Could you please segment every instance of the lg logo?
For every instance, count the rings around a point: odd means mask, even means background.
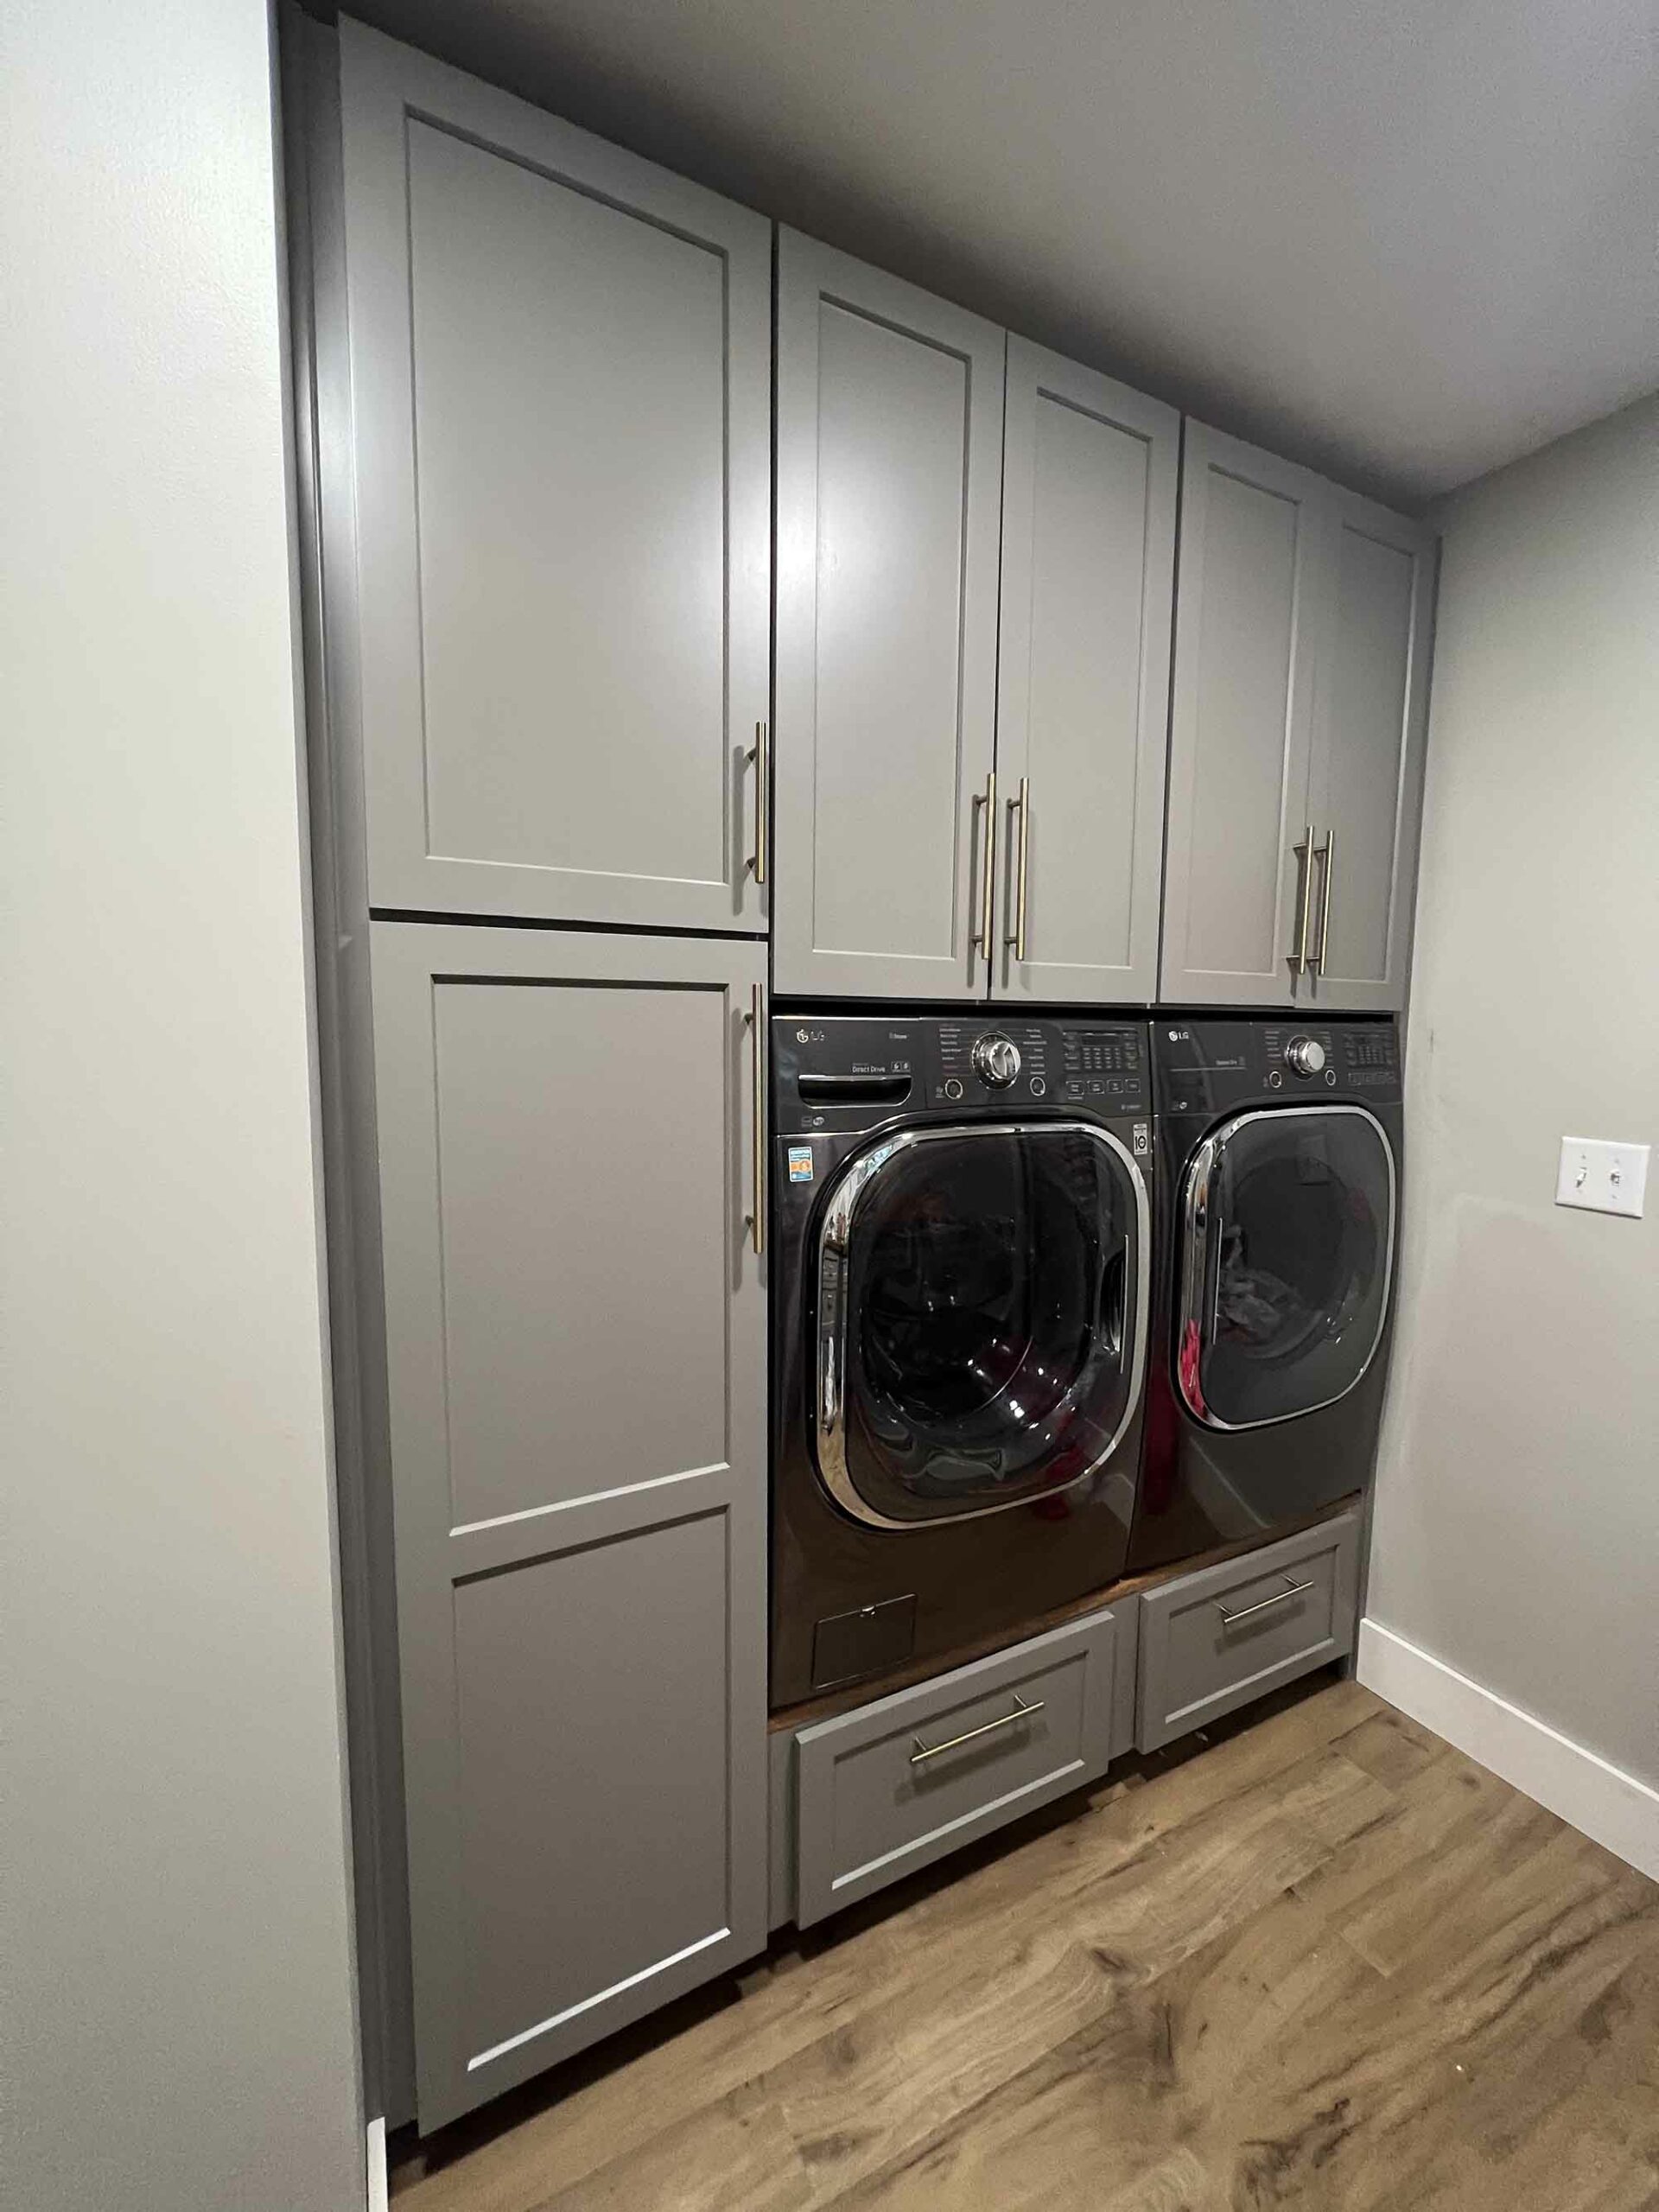
[[[1177,1043],[1191,1040],[1192,1033],[1189,1030],[1171,1029],[1166,1033],[1169,1042]]]
[[[816,1043],[824,1041],[824,1033],[820,1029],[810,1029],[800,1027],[795,1033],[797,1041],[803,1044]]]

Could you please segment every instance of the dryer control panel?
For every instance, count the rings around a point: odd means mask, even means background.
[[[1287,1103],[1334,1096],[1374,1103],[1396,1103],[1402,1095],[1397,1025],[1392,1017],[1332,1020],[1287,1015],[1271,1020],[1164,1017],[1154,1017],[1152,1025],[1158,1111],[1164,1114],[1208,1112],[1259,1100]]]
[[[928,1017],[775,1014],[772,1021],[772,1126],[775,1133],[857,1130],[905,1114],[935,1119],[955,1113],[1081,1111],[1103,1120],[1150,1115],[1152,1081],[1147,1024],[1099,1016],[1063,1020],[1024,1018],[988,1007]]]

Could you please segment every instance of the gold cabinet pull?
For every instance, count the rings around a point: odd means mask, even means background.
[[[1287,964],[1293,976],[1306,973],[1308,968],[1307,951],[1313,871],[1313,849],[1315,832],[1313,823],[1305,825],[1302,839],[1292,848],[1298,859],[1297,907],[1299,918],[1296,941],[1287,958]]]
[[[982,821],[984,833],[980,884],[980,908],[979,930],[969,940],[990,968],[993,959],[993,880],[995,862],[995,772],[994,769],[988,773],[984,792],[975,796],[973,803],[976,832]],[[980,842],[976,833],[970,840],[970,861]]]
[[[1010,820],[1018,816],[1018,837],[1011,856],[1012,891],[1014,925],[1004,942],[1013,949],[1015,963],[1023,963],[1027,958],[1027,921],[1030,805],[1028,778],[1021,776],[1017,797],[1007,801]]]
[[[1323,978],[1328,943],[1328,931],[1333,888],[1334,854],[1334,830],[1328,826],[1324,841],[1314,849],[1313,859],[1320,861],[1321,883],[1318,947],[1311,963]]]
[[[766,880],[766,855],[769,840],[769,724],[763,720],[755,723],[755,744],[744,756],[754,769],[754,848],[749,864],[757,887],[764,887]]]
[[[928,1746],[919,1736],[912,1736],[913,1747],[908,1763],[914,1768],[970,1742],[1034,1716],[1045,1709],[1045,1700],[1028,1702],[1014,1692],[1014,1710],[937,1745]]]
[[[744,1020],[750,1028],[753,1058],[752,1122],[752,1155],[753,1212],[747,1217],[756,1255],[764,1255],[766,1242],[766,1049],[763,986],[758,982],[752,985],[751,1007]]]

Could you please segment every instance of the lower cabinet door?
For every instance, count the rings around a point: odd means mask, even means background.
[[[1103,1611],[843,1714],[801,1729],[796,1733],[795,1917],[804,1928],[1103,1773],[1118,1745],[1115,1675],[1120,1656],[1120,1615]]]
[[[373,925],[372,967],[390,1443],[396,1535],[419,2124],[427,2132],[755,1951],[766,1942],[764,1288],[747,1217],[762,1200],[750,1183],[763,947],[393,922]]]
[[[1268,1546],[1189,1574],[1173,1578],[1140,1595],[1139,1686],[1136,1744],[1149,1752],[1352,1650],[1357,1601],[1359,1516],[1349,1511]]]

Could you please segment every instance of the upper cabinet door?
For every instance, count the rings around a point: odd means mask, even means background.
[[[1179,418],[1174,410],[1018,338],[1010,337],[1007,352],[997,737],[1002,884],[995,995],[1006,1000],[1148,1001],[1156,995]]]
[[[1313,751],[1309,810],[1315,828],[1313,916],[1309,947],[1309,997],[1331,1009],[1399,1009],[1405,1004],[1422,786],[1435,561],[1433,536],[1424,528],[1344,491],[1327,489],[1324,606],[1315,690]]]
[[[1170,759],[1161,995],[1168,1001],[1270,1006],[1291,1004],[1310,926],[1307,810],[1323,485],[1310,473],[1192,422],[1186,423]]]
[[[779,991],[955,999],[982,996],[988,979],[991,810],[984,803],[993,767],[1004,334],[976,317],[791,232],[779,232],[778,328],[778,521],[775,983]]]
[[[357,531],[356,593],[370,901],[377,907],[761,931],[766,911],[753,865],[758,796],[750,755],[768,713],[770,223],[350,21],[340,23],[346,258]]]

